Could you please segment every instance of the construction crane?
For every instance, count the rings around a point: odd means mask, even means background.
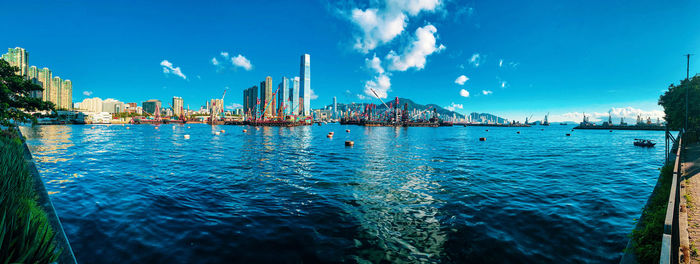
[[[228,89],[229,88],[225,88],[225,90],[223,92],[221,99],[221,105],[222,103],[221,110],[221,118],[222,120],[225,119],[225,115],[224,102],[225,95]]]

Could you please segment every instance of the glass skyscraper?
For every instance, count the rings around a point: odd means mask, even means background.
[[[311,89],[310,84],[310,54],[304,54],[301,56],[300,71],[300,85],[302,101],[301,104],[302,109],[301,110],[301,114],[305,116],[310,116],[310,99],[311,94],[310,89]]]
[[[289,115],[291,111],[290,106],[289,98],[290,96],[290,80],[286,77],[282,77],[282,81],[278,86],[278,94],[277,98],[278,106],[278,112],[283,115]]]
[[[291,79],[290,80],[290,95],[291,109],[290,114],[293,115],[297,115],[301,112],[300,105],[299,81],[299,77],[295,77]]]

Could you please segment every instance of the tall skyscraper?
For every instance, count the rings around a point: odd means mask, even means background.
[[[311,97],[310,90],[311,89],[310,82],[310,54],[304,54],[301,56],[300,71],[300,85],[302,101],[302,106],[301,113],[305,116],[310,116],[310,95]]]
[[[20,75],[27,78],[28,72],[28,53],[25,49],[18,47],[14,48],[8,48],[8,53],[4,54],[0,57],[1,58],[6,61],[11,65],[9,66],[17,67],[19,68],[16,74]]]
[[[257,112],[258,89],[258,87],[257,86],[253,86],[249,88],[244,90],[244,106],[243,110],[246,117],[246,119],[251,119],[256,116]]]
[[[61,97],[63,80],[58,76],[54,76],[52,80],[51,87],[52,87],[49,101],[53,102],[55,104],[56,108],[62,108],[62,104]]]
[[[299,115],[301,111],[300,104],[299,81],[299,77],[295,77],[291,79],[290,80],[290,94],[291,110],[290,114],[293,115]]]
[[[38,73],[38,81],[39,83],[44,89],[42,93],[42,97],[43,101],[50,101],[52,100],[51,95],[52,86],[51,88],[52,78],[53,80],[52,72],[48,69],[50,68],[43,67],[45,68],[40,69]]]
[[[172,99],[172,104],[174,116],[178,117],[183,114],[184,101],[183,100],[181,97],[174,96]]]
[[[276,100],[273,96],[272,83],[272,78],[268,75],[260,85],[261,109],[262,112],[264,108],[263,114],[264,118],[270,118],[276,115],[276,108],[275,104]]]
[[[337,118],[338,111],[337,108],[337,99],[334,95],[333,100],[333,118]]]
[[[290,94],[290,88],[289,90],[290,85],[290,81],[287,77],[282,77],[282,81],[278,86],[278,94],[277,98],[278,106],[278,115],[289,115],[291,111],[290,106],[289,100]]]
[[[72,82],[69,80],[65,80],[62,82],[61,97],[60,95],[61,101],[61,108],[68,110],[72,110]]]

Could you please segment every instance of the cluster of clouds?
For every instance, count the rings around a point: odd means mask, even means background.
[[[90,96],[94,93],[91,91],[84,91],[81,93],[85,96]]]
[[[179,67],[175,67],[172,63],[167,60],[163,60],[162,62],[161,60],[160,66],[162,66],[163,73],[167,75],[170,74],[175,75],[182,78],[186,80],[187,78],[186,76]]]
[[[609,111],[604,113],[596,112],[587,113],[577,112],[570,112],[558,115],[552,115],[551,120],[556,122],[561,121],[569,121],[580,122],[583,118],[584,114],[593,122],[597,122],[607,120],[609,116],[613,118],[613,122],[618,123],[620,118],[624,118],[628,124],[636,121],[637,116],[640,116],[646,120],[646,118],[650,118],[655,122],[657,118],[664,120],[665,116],[664,112],[661,110],[644,110],[632,107],[623,107],[619,108],[613,107]]]
[[[411,18],[415,17],[422,13],[430,13],[438,11],[442,6],[441,0],[384,0],[373,2],[367,9],[355,8],[345,14],[350,22],[355,25],[358,30],[354,36],[355,40],[353,48],[360,53],[367,54],[384,45],[390,44],[398,37],[404,34]],[[446,50],[445,46],[437,43],[437,28],[428,22],[423,26],[417,28],[403,47],[397,50],[391,49],[383,56],[378,57],[376,51],[371,59],[366,57],[366,66],[372,72],[373,77],[365,82],[364,94],[358,94],[357,98],[364,99],[370,97],[387,98],[391,87],[391,72],[402,72],[410,69],[421,70],[425,68],[428,56]]]
[[[485,62],[486,55],[478,53],[474,53],[467,59],[467,63],[475,68],[478,68],[484,64]],[[498,59],[498,68],[506,68],[515,69],[519,66],[519,62],[510,61],[508,62],[503,59]],[[469,79],[466,75],[460,75],[454,82],[459,85],[463,87]],[[497,76],[497,84],[500,88],[504,88],[508,87],[508,82],[504,80]],[[461,88],[459,92],[460,96],[465,97],[469,97],[469,93],[465,88]],[[481,95],[485,96],[494,94],[492,90],[485,90],[485,89],[481,91]],[[464,70],[464,63],[458,67]]]
[[[463,104],[457,104],[453,102],[449,105],[444,107],[446,109],[452,111],[454,111],[458,109],[463,109]]]
[[[219,54],[219,60],[216,56],[211,59],[211,64],[217,67],[217,70],[221,70],[225,68],[229,65],[235,68],[242,68],[247,71],[253,70],[253,66],[249,59],[239,53],[237,56],[230,56],[229,52],[224,51]]]

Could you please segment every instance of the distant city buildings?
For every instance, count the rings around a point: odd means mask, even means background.
[[[28,61],[28,53],[24,48],[17,47],[15,48],[9,48],[7,53],[2,55],[0,58],[6,61],[12,66],[18,68],[17,74],[34,83],[44,88],[43,92],[33,92],[30,96],[54,103],[57,109],[72,109],[73,104],[72,99],[72,82],[69,80],[62,80],[59,76],[53,77],[51,71],[46,67],[39,69],[35,66],[29,66]]]
[[[284,77],[274,90],[271,76],[267,76],[264,81],[260,82],[260,86],[254,86],[243,90],[243,103],[242,112],[246,119],[277,119],[282,120],[289,116],[297,116],[312,117],[311,111],[310,58],[310,54],[302,54],[300,62],[300,77],[296,77],[290,78]]]

